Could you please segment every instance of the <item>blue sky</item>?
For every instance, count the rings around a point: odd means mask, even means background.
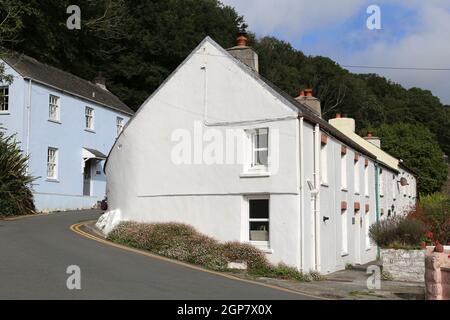
[[[302,50],[305,54],[328,56],[342,65],[360,65],[398,67],[441,68],[450,68],[450,0],[382,0],[376,1],[358,0],[222,0],[223,3],[235,7],[240,14],[244,15],[251,31],[256,32],[257,36],[271,35],[289,42],[296,48]],[[375,72],[403,85],[408,88],[415,86],[430,90],[445,103],[450,105],[450,71],[418,71],[350,68],[351,72]],[[365,26],[369,15],[365,12],[370,5],[378,5],[381,10],[382,30],[370,30]]]

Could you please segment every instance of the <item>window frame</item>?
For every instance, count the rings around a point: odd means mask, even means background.
[[[378,171],[378,175],[379,193],[380,197],[384,197],[384,179],[383,181],[384,172],[383,168],[379,168]]]
[[[55,122],[60,122],[60,97],[55,95],[50,94],[49,97],[49,120]],[[52,107],[55,107],[55,113],[56,117],[54,118],[52,118]],[[52,103],[52,98],[55,98],[56,100],[56,104]]]
[[[0,105],[0,114],[3,113],[8,113],[10,112],[9,105],[9,95],[10,97],[9,90],[9,86],[0,86],[0,95],[0,100],[1,98]],[[4,92],[7,91],[7,94],[1,93]],[[6,108],[4,107],[6,104]]]
[[[248,150],[247,155],[248,153],[248,159],[245,171],[252,173],[269,173],[270,145],[270,130],[267,126],[262,128],[258,128],[246,130],[246,132],[249,144]],[[257,141],[256,137],[261,134],[262,131],[265,131],[267,136],[267,147],[255,147],[256,141]],[[255,156],[257,152],[267,152],[267,164],[258,164]]]
[[[348,224],[348,209],[341,209],[341,256],[345,256],[349,255],[349,240],[348,229],[349,231]]]
[[[321,184],[324,185],[328,185],[329,181],[328,180],[328,143],[321,143],[320,156],[320,176]]]
[[[344,190],[348,190],[348,186],[347,169],[347,153],[341,153],[341,189]]]
[[[370,237],[370,210],[365,213],[365,248],[366,250],[370,250],[372,247],[372,243]]]
[[[246,204],[246,239],[244,240],[252,245],[266,249],[270,249],[270,236],[271,232],[270,223],[270,195],[260,195],[256,196],[245,196]],[[251,240],[250,232],[251,232],[251,222],[267,222],[268,226],[268,241],[257,241]],[[267,200],[268,210],[268,217],[263,219],[252,219],[250,211],[251,206],[250,205],[251,201],[257,201],[260,200]]]
[[[51,180],[54,181],[58,180],[59,176],[59,149],[54,147],[48,147],[47,150],[47,180]],[[50,152],[54,152],[53,159],[53,163],[50,162],[51,158],[50,157]],[[50,176],[50,174],[49,174],[52,169],[54,175]],[[51,170],[50,166],[53,166]]]
[[[360,158],[356,159],[358,160],[355,159],[354,164],[354,192],[357,196],[358,195],[361,193],[361,183],[360,164]]]
[[[121,134],[124,128],[124,118],[117,116],[116,119],[116,131],[117,137]]]
[[[90,131],[95,131],[95,112],[94,108],[87,106],[85,108],[85,130]]]
[[[366,165],[364,168],[364,193],[366,197],[369,197],[369,165]]]

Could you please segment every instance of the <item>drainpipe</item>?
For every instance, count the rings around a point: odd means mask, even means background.
[[[376,211],[376,220],[378,224],[380,221],[379,199],[379,165],[377,161],[375,161],[375,187]],[[377,246],[377,260],[379,260],[381,256],[380,252],[380,248],[381,247]]]
[[[29,79],[28,88],[28,96],[27,115],[27,127],[26,146],[26,156],[29,157],[30,153],[30,138],[31,118],[31,104],[32,98],[31,99],[32,88],[32,81],[33,80]],[[28,158],[27,163],[26,171],[28,174],[29,170],[29,160]]]
[[[300,250],[301,248],[300,256],[301,262],[300,260],[301,271],[305,273],[305,248],[304,219],[305,211],[304,206],[305,208],[304,201],[305,192],[304,183],[304,119],[302,116],[300,119],[300,143],[300,153],[299,157],[300,163],[300,229],[299,227],[300,235]]]
[[[319,171],[320,163],[319,155],[320,135],[320,126],[317,124],[315,127],[313,132],[314,138],[313,142],[314,146],[313,156],[314,160],[314,187],[315,189],[313,194],[314,212],[314,230],[315,238],[314,236],[315,246],[315,267],[316,271],[321,271],[321,265],[320,230],[321,225],[320,220],[320,175]]]

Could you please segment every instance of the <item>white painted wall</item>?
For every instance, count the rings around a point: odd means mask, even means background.
[[[274,263],[282,262],[306,271],[318,268],[323,274],[343,269],[346,263],[365,263],[375,259],[377,249],[372,246],[366,248],[365,225],[376,222],[375,175],[375,162],[369,160],[369,195],[364,194],[364,155],[360,159],[360,174],[361,194],[354,194],[354,150],[348,147],[347,164],[348,190],[341,190],[341,142],[330,136],[328,155],[328,185],[318,186],[317,219],[314,210],[314,193],[308,186],[308,180],[315,184],[315,163],[321,163],[314,157],[314,149],[320,149],[320,129],[314,138],[315,125],[296,118],[297,114],[284,100],[247,72],[213,42],[207,38],[153,96],[144,104],[119,138],[110,155],[106,168],[110,218],[104,220],[109,230],[120,221],[157,222],[178,222],[190,224],[199,231],[222,241],[248,241],[248,235],[245,199],[249,195],[270,195],[270,247],[266,250],[269,260]],[[172,152],[177,143],[171,139],[174,132],[181,129],[193,136],[197,126],[204,131],[212,130],[223,135],[226,129],[244,130],[258,128],[268,128],[271,136],[279,132],[279,140],[270,142],[270,150],[280,150],[278,163],[270,168],[270,176],[248,177],[242,175],[244,168],[242,164],[177,164],[173,162]],[[341,201],[348,202],[348,255],[341,256]],[[355,214],[354,202],[360,202],[361,210]],[[370,206],[370,212],[365,213],[365,204]],[[331,218],[326,222],[322,221],[325,216]],[[239,148],[246,149],[242,143]],[[316,175],[320,173],[316,166]]]

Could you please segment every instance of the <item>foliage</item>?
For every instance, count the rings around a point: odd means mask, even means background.
[[[450,244],[450,199],[442,194],[436,192],[436,194],[425,196],[421,196],[420,201],[416,209],[411,214],[414,218],[423,222],[426,227],[424,231],[426,238],[425,244],[430,245],[435,245],[437,242],[444,245]]]
[[[390,249],[419,249],[424,237],[423,230],[424,226],[422,222],[416,219],[412,219],[411,217],[403,216],[399,216],[386,219],[378,222],[370,227],[369,234],[371,239],[380,247]]]
[[[77,1],[82,13],[82,30],[67,30],[66,25],[67,15],[66,8],[72,3],[68,0],[0,0],[3,8],[14,8],[21,11],[4,24],[6,37],[15,39],[2,45],[29,55],[54,66],[88,79],[93,79],[100,70],[107,79],[108,89],[135,110],[143,103],[204,37],[209,35],[224,47],[234,46],[236,34],[245,20],[231,7],[224,5],[219,0],[97,0],[81,0]],[[291,95],[296,96],[301,88],[312,87],[316,96],[321,100],[324,119],[328,119],[338,112],[355,118],[358,132],[364,128],[379,128],[383,123],[392,124],[400,122],[413,125],[421,124],[433,133],[430,141],[437,141],[444,152],[450,155],[450,107],[442,104],[430,91],[417,88],[406,89],[401,86],[375,74],[353,74],[328,58],[319,56],[307,56],[287,43],[272,37],[257,38],[250,33],[251,44],[259,54],[261,74]],[[438,190],[442,181],[442,167],[436,160],[437,149],[432,146],[433,157],[428,163],[422,154],[408,153],[403,158],[421,171],[420,192],[430,193]],[[4,17],[6,11],[0,11],[0,17]]]
[[[149,251],[155,254],[192,264],[199,265],[208,269],[219,271],[227,271],[228,266],[228,262],[245,262],[248,267],[248,274],[255,276],[259,276],[305,281],[320,280],[320,274],[303,274],[296,269],[285,265],[274,266],[269,263],[262,252],[251,245],[234,242],[222,243],[199,233],[195,229],[188,225],[172,223],[162,224],[144,224],[132,222],[125,222],[118,225],[108,236],[108,240],[120,244],[140,249]]]
[[[440,191],[443,184],[446,181],[448,173],[448,168],[443,159],[443,153],[438,144],[434,135],[424,126],[420,124],[402,123],[397,123],[393,124],[383,124],[377,128],[372,130],[374,134],[382,139],[382,145],[383,149],[395,157],[403,160],[405,165],[415,171],[418,176],[418,189],[420,193],[428,194]],[[367,133],[367,130],[362,133]]]
[[[33,197],[29,186],[34,178],[28,175],[26,171],[28,159],[23,154],[18,144],[13,136],[6,136],[4,132],[0,129],[0,216],[11,216],[28,214],[33,213],[35,209],[33,201]]]

